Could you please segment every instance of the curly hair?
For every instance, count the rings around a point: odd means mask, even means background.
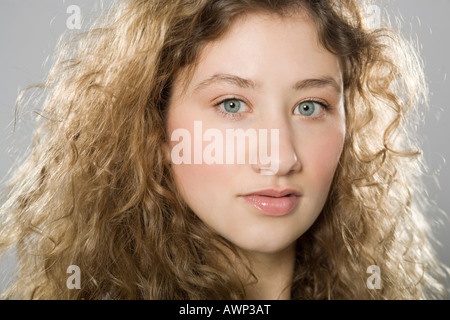
[[[11,298],[38,299],[245,299],[243,284],[232,265],[235,258],[242,258],[233,245],[210,230],[188,207],[177,190],[163,145],[167,142],[166,115],[174,78],[182,70],[193,71],[203,46],[224,35],[237,17],[254,12],[268,12],[283,16],[301,10],[314,19],[322,46],[341,59],[344,72],[345,111],[347,128],[344,148],[327,201],[317,221],[298,241],[295,272],[291,292],[293,299],[421,299],[438,296],[444,290],[439,282],[442,268],[434,256],[424,215],[426,208],[421,178],[422,160],[419,145],[413,138],[411,127],[417,120],[418,106],[426,104],[427,90],[420,60],[412,46],[389,26],[373,29],[368,26],[364,14],[366,5],[357,0],[125,0],[109,9],[89,31],[78,35],[61,45],[56,61],[46,81],[40,87],[45,100],[39,115],[34,139],[28,156],[9,180],[7,198],[1,209],[0,247],[2,252],[15,247],[18,267],[14,282],[4,296]],[[78,291],[66,288],[67,267],[76,264],[83,273],[83,285]],[[382,288],[370,291],[366,286],[367,266],[377,265],[382,272]]]

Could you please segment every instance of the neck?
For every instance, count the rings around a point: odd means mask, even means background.
[[[272,253],[263,253],[247,252],[246,255],[249,258],[251,270],[256,277],[257,281],[251,278],[250,284],[246,285],[246,295],[248,300],[289,300],[291,297],[291,287],[293,278],[295,259],[295,244],[294,244],[280,252]]]

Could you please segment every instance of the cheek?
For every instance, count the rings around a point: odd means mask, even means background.
[[[226,177],[229,173],[226,165],[219,165],[197,164],[181,164],[172,166],[178,184],[187,187],[196,189],[201,188],[208,186],[210,188],[217,184],[222,184],[226,182],[222,177]]]
[[[174,173],[176,183],[187,204],[196,212],[201,212],[212,209],[214,203],[225,201],[225,194],[232,187],[227,185],[229,178],[232,174],[230,166],[224,165],[190,164],[192,165],[182,164],[172,166]]]
[[[341,130],[334,130],[322,135],[319,139],[315,140],[314,143],[309,143],[307,147],[305,147],[304,160],[304,164],[305,171],[309,171],[310,177],[317,189],[324,191],[328,191],[332,181],[343,149],[344,137],[345,133]]]

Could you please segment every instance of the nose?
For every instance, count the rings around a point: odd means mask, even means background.
[[[281,116],[277,116],[275,120],[274,116],[268,121],[271,123],[264,128],[268,128],[267,140],[265,141],[260,137],[258,160],[256,164],[252,165],[253,170],[257,173],[263,175],[285,176],[300,171],[302,167],[299,157],[297,147],[295,141],[295,136],[289,120]],[[261,144],[261,140],[263,140],[262,146]],[[267,154],[263,154],[265,150]]]

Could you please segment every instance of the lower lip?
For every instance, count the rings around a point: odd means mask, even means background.
[[[279,198],[257,195],[249,195],[247,196],[243,196],[244,200],[266,215],[273,216],[282,216],[286,215],[293,210],[299,201],[299,197],[294,195],[283,197],[277,197]]]

